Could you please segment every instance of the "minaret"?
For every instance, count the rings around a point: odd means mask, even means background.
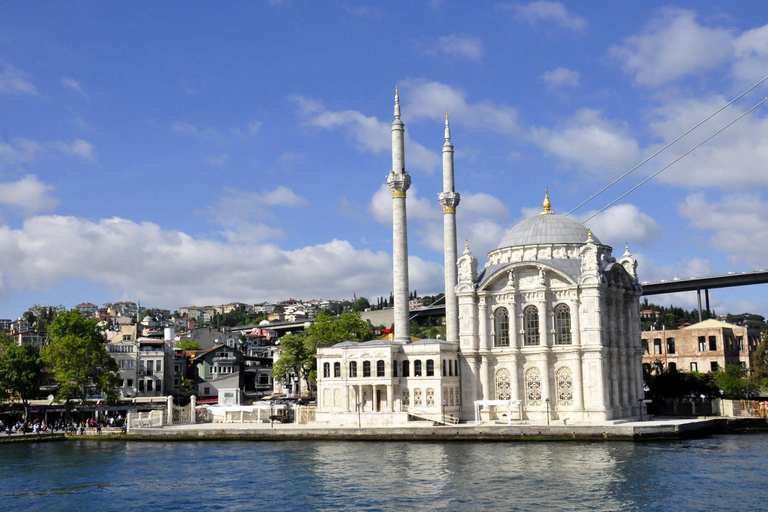
[[[445,130],[445,142],[442,149],[443,163],[443,192],[439,194],[439,202],[443,207],[444,229],[444,252],[445,286],[446,336],[447,341],[459,342],[458,330],[458,301],[455,291],[457,283],[457,252],[456,229],[456,217],[455,212],[460,200],[460,195],[454,191],[454,150],[450,138],[449,117],[446,109]]]
[[[391,126],[392,140],[392,169],[387,179],[387,184],[392,191],[393,205],[393,273],[394,281],[393,285],[394,305],[394,341],[410,343],[409,298],[408,255],[407,238],[406,192],[410,186],[411,179],[404,166],[404,125],[400,117],[399,94],[396,86],[394,116],[395,118]]]

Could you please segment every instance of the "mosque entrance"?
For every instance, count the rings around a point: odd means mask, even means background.
[[[376,389],[376,412],[381,412],[381,390]]]

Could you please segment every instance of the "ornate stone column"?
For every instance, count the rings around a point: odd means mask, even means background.
[[[574,399],[574,406],[576,410],[584,411],[583,384],[582,360],[580,350],[574,353],[575,359],[573,367]]]
[[[581,346],[580,318],[580,302],[578,298],[573,298],[570,303],[571,307],[571,326],[572,344],[575,346]]]
[[[509,306],[509,325],[510,347],[519,349],[522,344],[518,332],[518,326],[517,319],[518,321],[517,306],[516,295],[512,293]]]

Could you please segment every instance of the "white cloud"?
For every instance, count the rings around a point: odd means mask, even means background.
[[[573,70],[561,67],[560,67],[553,70],[545,72],[541,77],[544,81],[548,83],[551,88],[566,86],[570,86],[574,87],[579,85],[579,73]]]
[[[94,147],[92,144],[85,140],[81,139],[77,139],[69,143],[63,142],[57,142],[51,143],[53,147],[60,151],[92,162],[96,162],[96,157]]]
[[[558,27],[578,31],[583,30],[587,25],[587,21],[580,17],[571,15],[563,4],[559,2],[541,1],[535,1],[525,5],[518,5],[512,6],[516,19],[524,21],[535,27],[539,22],[552,23]]]
[[[633,244],[643,242],[652,241],[657,238],[660,228],[659,224],[650,216],[640,211],[638,207],[632,204],[621,204],[611,207],[596,216],[587,223],[594,234],[603,243],[614,247],[615,256],[624,252],[625,243],[629,243],[631,248]],[[590,217],[595,211],[584,214],[584,218]]]
[[[696,193],[687,196],[685,202],[678,207],[679,215],[688,220],[690,226],[711,234],[709,241],[713,249],[728,253],[733,252],[739,255],[740,260],[745,262],[754,268],[768,268],[768,216],[768,203],[755,193],[745,193],[737,195],[727,195],[718,202],[708,200],[704,193]]]
[[[466,239],[470,241],[473,253],[483,255],[497,245],[509,227],[506,222],[509,216],[509,211],[499,199],[484,193],[463,193],[457,211],[457,239],[461,241]],[[436,252],[442,252],[444,247],[443,234],[443,213],[436,194],[432,200],[418,196],[418,190],[413,186],[408,192],[407,207],[408,217],[409,243],[417,242]],[[392,226],[392,200],[391,191],[384,184],[373,196],[368,208],[369,212],[376,221],[386,226]]]
[[[741,82],[753,83],[761,79],[765,76],[768,69],[768,24],[764,26],[744,32],[734,40],[734,49],[736,60],[733,65],[733,75]]]
[[[0,183],[0,205],[8,206],[12,209],[21,211],[26,215],[34,214],[44,211],[53,209],[58,205],[58,200],[48,194],[53,190],[53,186],[39,181],[35,175],[28,175],[16,181]]]
[[[566,162],[577,164],[587,171],[606,177],[614,177],[637,161],[640,154],[637,141],[632,137],[626,124],[604,119],[599,111],[585,108],[580,110],[571,118],[555,129],[543,128],[531,128],[531,134],[534,142],[543,149],[555,155]]]
[[[224,167],[229,159],[229,155],[226,153],[222,153],[217,155],[209,157],[205,160],[208,164],[214,167]]]
[[[484,53],[482,41],[479,37],[473,37],[465,35],[449,35],[438,37],[434,42],[433,40],[423,52],[428,55],[446,55],[457,58],[461,58],[478,61],[482,58]]]
[[[266,218],[273,219],[274,217],[269,208],[277,207],[304,208],[308,205],[307,200],[295,194],[290,188],[280,186],[275,189],[258,194],[250,191],[227,188],[223,190],[215,204],[210,207],[209,211],[218,221],[226,226],[235,221],[245,221]]]
[[[641,34],[631,36],[624,41],[622,45],[615,45],[608,51],[611,55],[620,60],[625,72],[632,74],[637,82],[643,85],[653,87],[661,85],[686,75],[698,73],[713,68],[732,56],[733,49],[732,44],[733,34],[729,31],[720,27],[711,28],[700,25],[696,20],[696,14],[692,11],[675,8],[664,8],[659,11],[659,16],[649,24]]]
[[[37,95],[36,87],[30,82],[28,74],[20,70],[9,64],[4,65],[0,65],[0,93],[13,94],[26,94]]]
[[[321,102],[298,96],[293,98],[300,108],[303,115],[307,117],[306,124],[331,130],[340,129],[357,144],[359,150],[377,154],[391,151],[391,127],[389,123],[380,121],[375,117],[367,116],[360,112],[352,110],[340,111],[334,111],[326,110]],[[405,139],[405,144],[407,156],[406,163],[406,168],[415,168],[423,171],[431,175],[440,164],[441,160],[440,156],[411,139],[406,130]]]
[[[466,93],[462,90],[439,82],[420,80],[406,80],[401,89],[401,100],[404,100],[403,114],[414,120],[419,119],[443,120],[446,107],[448,109],[452,122],[475,128],[486,128],[499,133],[508,134],[520,134],[521,130],[518,124],[518,113],[517,109],[488,101],[471,104],[466,101]]]
[[[765,163],[768,159],[768,146],[764,143],[768,138],[768,116],[761,116],[758,109],[692,152],[658,176],[657,180],[687,188],[716,187],[727,191],[737,187],[763,186],[768,185],[768,175],[765,171]],[[666,98],[649,116],[649,127],[652,134],[665,141],[673,139],[729,101],[725,96],[710,96],[701,98],[675,97]],[[680,155],[745,111],[744,107],[733,105],[700,128],[673,146],[653,162],[652,170],[660,169],[667,162]]]
[[[17,165],[33,161],[37,159],[43,151],[43,147],[40,143],[26,139],[17,138],[8,143],[0,141],[0,164],[11,165]]]
[[[0,168],[4,165],[16,166],[31,162],[40,159],[53,153],[58,153],[77,157],[91,162],[95,162],[96,158],[94,146],[86,140],[81,139],[77,139],[71,142],[56,141],[44,143],[21,138],[15,138],[9,143],[0,141]]]
[[[61,82],[64,87],[75,91],[82,95],[86,100],[88,97],[87,95],[81,87],[80,83],[74,79],[70,77],[62,77]]]
[[[386,13],[384,9],[378,7],[356,6],[354,7],[350,6],[346,6],[345,9],[347,13],[351,15],[356,17],[363,18],[376,19],[376,20],[384,18]]]
[[[216,129],[210,128],[199,128],[195,125],[187,122],[175,122],[171,125],[173,130],[179,133],[192,136],[201,140],[214,142],[218,143],[222,143],[225,139],[224,135]]]
[[[153,223],[137,223],[120,218],[104,219],[97,222],[62,216],[40,216],[27,219],[19,230],[0,225],[0,250],[4,256],[0,261],[0,293],[50,289],[69,279],[90,281],[111,288],[115,294],[150,297],[158,303],[174,307],[182,305],[220,303],[236,300],[251,302],[282,299],[288,296],[323,297],[375,296],[388,294],[391,289],[391,257],[386,253],[355,249],[348,241],[339,240],[289,251],[259,240],[235,244],[209,239],[194,238],[182,232],[165,230]],[[411,256],[412,286],[427,290],[442,282],[442,267]]]

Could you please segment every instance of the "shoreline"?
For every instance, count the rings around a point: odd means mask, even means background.
[[[88,432],[84,435],[73,435],[62,433],[0,438],[0,444],[79,440],[90,441],[108,440],[139,441],[259,441],[363,441],[398,442],[407,441],[430,442],[515,442],[622,441],[640,442],[702,438],[717,434],[735,434],[768,431],[768,420],[761,418],[709,418],[687,419],[674,418],[649,421],[614,424],[566,425],[525,424],[521,425],[462,424],[449,426],[435,426],[428,424],[398,427],[334,427],[319,425],[244,423],[213,423],[136,428],[127,433],[106,431],[101,434]]]

